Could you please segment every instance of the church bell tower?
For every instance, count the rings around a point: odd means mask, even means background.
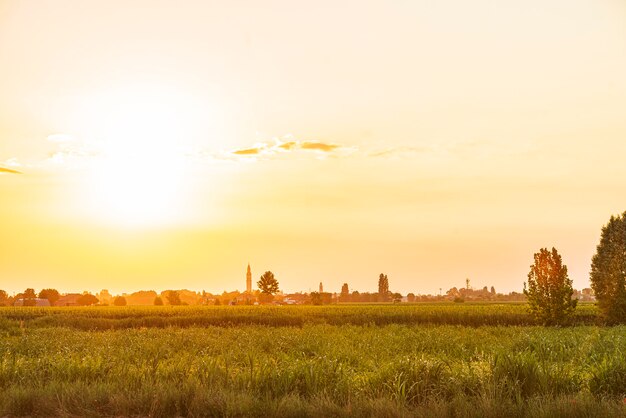
[[[252,291],[252,277],[251,270],[249,262],[248,264],[246,276],[246,291],[247,293],[251,293]]]

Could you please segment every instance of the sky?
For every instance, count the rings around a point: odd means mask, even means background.
[[[576,288],[587,287],[591,260],[604,223],[626,209],[626,4],[623,0],[330,1],[302,2],[286,1],[0,0],[0,288],[12,292],[53,287],[63,292],[108,289],[114,294],[144,289],[245,290],[246,265],[250,262],[254,279],[271,269],[285,292],[316,290],[321,280],[326,291],[338,291],[346,281],[352,290],[376,292],[379,273],[388,274],[391,291],[435,294],[455,286],[494,286],[500,292],[521,291],[534,255],[541,247],[558,248]]]

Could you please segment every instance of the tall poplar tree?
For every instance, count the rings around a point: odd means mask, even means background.
[[[349,301],[350,297],[349,288],[348,283],[344,283],[342,286],[340,296],[340,301],[345,302]]]
[[[600,310],[606,320],[611,323],[626,322],[626,212],[619,216],[611,216],[608,224],[602,227],[600,242],[592,259],[590,278],[591,286],[594,291]]]
[[[382,301],[388,301],[389,299],[389,283],[387,275],[386,275],[382,273],[379,275],[378,290],[379,300]]]

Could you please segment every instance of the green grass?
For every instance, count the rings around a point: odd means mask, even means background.
[[[102,307],[72,308],[0,308],[0,330],[17,327],[21,320],[26,327],[68,327],[85,330],[100,330],[148,327],[189,327],[254,325],[299,327],[309,324],[352,325],[382,325],[397,324],[416,325],[427,324],[434,325],[491,326],[538,325],[528,313],[525,304],[513,303],[468,303],[464,304],[440,303],[394,305],[388,304],[355,304],[324,306],[230,306]],[[580,304],[573,321],[577,325],[592,325],[598,323],[597,308],[591,304]]]
[[[301,416],[520,416],[626,416],[626,326],[608,327],[581,325],[563,328],[547,328],[531,325],[522,305],[453,305],[289,307],[228,307],[72,308],[46,309],[30,308],[0,309],[0,415],[67,416]],[[582,308],[593,313],[592,305]]]

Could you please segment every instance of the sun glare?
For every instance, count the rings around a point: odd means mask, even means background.
[[[87,208],[89,218],[126,227],[153,227],[169,225],[183,220],[185,193],[191,179],[185,174],[187,168],[184,161],[185,149],[189,146],[190,128],[202,112],[203,120],[208,120],[207,109],[197,105],[192,98],[185,95],[182,91],[163,84],[140,81],[94,95],[85,108],[77,109],[75,114],[82,122],[82,131],[97,142],[96,156],[90,161],[87,178],[82,182],[87,190],[81,195],[89,197],[81,205]]]
[[[181,214],[180,210],[184,183],[183,168],[180,162],[167,161],[153,156],[146,156],[142,158],[135,158],[127,156],[114,156],[104,158],[93,166],[91,173],[91,179],[87,182],[89,189],[91,208],[100,219],[120,225],[133,227],[166,225],[180,220]]]
[[[185,107],[171,95],[158,94],[153,91],[128,91],[120,95],[108,96],[106,100],[96,100],[100,106],[93,110],[94,125],[100,126],[99,132],[103,137],[99,142],[99,151],[90,168],[90,176],[85,183],[88,189],[90,213],[107,222],[129,227],[161,226],[177,222],[182,216],[184,190],[189,182],[185,177],[183,137],[185,130],[184,117]]]

